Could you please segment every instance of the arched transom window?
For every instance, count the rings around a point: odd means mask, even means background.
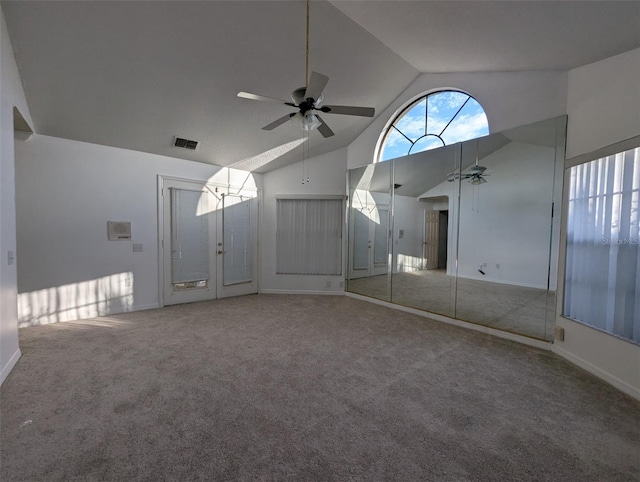
[[[400,112],[384,133],[378,161],[383,161],[483,136],[489,133],[487,118],[481,105],[472,97],[462,92],[449,90],[436,92],[422,96]]]

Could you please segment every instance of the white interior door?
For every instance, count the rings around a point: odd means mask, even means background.
[[[222,208],[219,219],[221,235],[217,244],[216,254],[218,259],[218,285],[218,298],[248,294],[257,293],[257,197],[230,193],[222,196]]]
[[[257,293],[257,191],[229,194],[230,189],[196,182],[161,178],[160,187],[162,237],[161,241],[162,299],[164,305],[201,301],[244,294]]]
[[[435,210],[425,210],[424,227],[423,256],[424,269],[438,269],[438,256],[439,234],[439,211]]]
[[[188,182],[168,180],[162,184],[162,214],[163,236],[161,242],[163,265],[163,303],[167,305],[212,299],[216,299],[216,257],[213,249],[216,239],[216,211],[218,200],[200,184]]]

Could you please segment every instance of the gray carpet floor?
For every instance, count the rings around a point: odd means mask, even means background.
[[[553,328],[555,321],[555,292],[507,284],[447,276],[444,270],[418,270],[393,274],[390,283],[387,275],[383,275],[349,280],[347,286],[348,291],[370,297],[490,327],[547,341],[553,340]]]
[[[551,353],[347,297],[325,296],[254,295],[20,330],[23,356],[0,389],[0,477],[1,481],[189,481],[193,480],[326,481],[638,481],[640,477],[640,403]]]

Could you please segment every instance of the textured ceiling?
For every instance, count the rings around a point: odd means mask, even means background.
[[[283,154],[257,172],[268,171],[301,159],[301,145],[286,154],[284,146],[295,145],[302,135],[290,122],[268,133],[259,128],[291,111],[288,107],[236,98],[237,92],[242,90],[287,100],[293,89],[304,85],[305,59],[305,1],[245,1],[77,1],[14,1],[1,3],[37,133],[227,166],[268,153]],[[381,112],[422,72],[568,69],[640,46],[640,2],[480,2],[334,1],[312,0],[311,9],[310,67],[331,77],[325,92],[325,103],[370,106]],[[314,131],[309,136],[310,156],[322,154],[348,145],[372,120],[364,118],[324,115],[336,136],[326,140]],[[201,141],[197,151],[180,150],[171,146],[174,135]]]

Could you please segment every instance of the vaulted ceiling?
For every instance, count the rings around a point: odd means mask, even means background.
[[[238,90],[288,100],[291,91],[305,84],[305,1],[231,1],[41,1],[2,1],[2,5],[36,133],[228,166],[283,146],[293,145],[303,134],[290,122],[270,132],[260,128],[293,110],[286,106],[237,98]],[[325,103],[370,106],[381,112],[422,72],[566,70],[640,47],[640,1],[571,1],[549,2],[515,1],[372,1],[312,0],[310,16],[310,68],[331,78],[324,92]],[[371,119],[326,114],[324,118],[337,135],[327,139],[311,131],[308,143],[311,157],[345,147],[369,125]],[[295,148],[256,171],[265,172],[301,159],[302,147]],[[171,146],[175,135],[201,141],[196,152]]]

